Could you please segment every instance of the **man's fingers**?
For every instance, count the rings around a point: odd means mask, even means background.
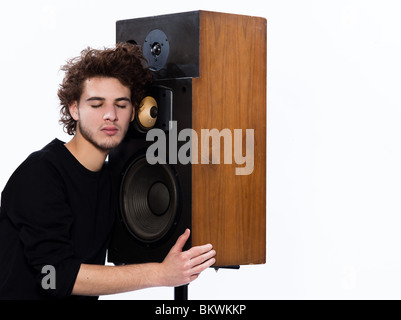
[[[190,282],[194,281],[195,280],[199,277],[199,274],[195,274],[190,277]]]
[[[189,259],[191,259],[201,255],[212,250],[213,246],[211,244],[207,244],[205,245],[193,247],[187,251],[186,252],[187,256],[188,254]]]
[[[165,258],[162,264],[162,270],[164,270],[165,278],[164,285],[171,286],[177,286],[191,282],[197,278],[199,274],[211,266],[217,261],[213,258],[216,254],[215,250],[212,250],[213,246],[209,244],[194,247],[184,252],[182,250],[190,235],[190,230],[188,228],[177,240],[175,245],[171,249],[169,253]]]
[[[203,263],[208,260],[212,258],[216,255],[216,251],[215,250],[211,250],[199,256],[195,257],[190,260],[190,263],[191,267],[194,267]]]
[[[189,238],[190,234],[190,230],[188,229],[186,229],[184,233],[178,238],[175,244],[171,249],[170,252],[181,252],[185,244]]]
[[[215,263],[215,259],[213,258],[206,260],[205,262],[196,266],[191,269],[191,274],[194,275],[198,275],[208,268],[210,267]]]

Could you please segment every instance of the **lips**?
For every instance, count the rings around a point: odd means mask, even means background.
[[[110,136],[114,136],[119,130],[117,127],[112,126],[108,126],[100,130],[102,131],[108,135]]]

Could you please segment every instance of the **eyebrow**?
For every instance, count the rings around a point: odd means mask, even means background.
[[[131,102],[131,99],[126,97],[122,97],[115,99],[116,102],[120,101],[124,101]]]
[[[92,101],[104,101],[107,99],[100,97],[91,97],[86,100],[87,102]],[[131,102],[131,99],[126,97],[122,97],[118,98],[114,100],[115,102],[124,101]]]

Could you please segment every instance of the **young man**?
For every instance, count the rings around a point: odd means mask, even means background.
[[[95,50],[89,49],[82,51],[81,56],[71,60],[62,68],[67,73],[59,90],[62,119],[66,131],[74,137],[66,145],[57,138],[42,149],[30,155],[13,174],[2,193],[0,219],[0,299],[87,298],[157,286],[179,286],[193,281],[203,271],[214,263],[215,252],[210,244],[194,247],[183,253],[183,247],[189,236],[189,229],[181,235],[163,262],[121,266],[104,266],[106,250],[115,214],[111,176],[105,163],[108,152],[122,141],[135,114],[134,109],[138,104],[151,77],[139,48],[129,44],[118,44],[115,49]]]

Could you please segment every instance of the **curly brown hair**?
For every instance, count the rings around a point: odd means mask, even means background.
[[[151,73],[147,67],[147,63],[144,57],[140,46],[127,43],[118,43],[115,48],[106,48],[103,50],[97,50],[89,47],[81,52],[80,56],[68,60],[66,65],[62,66],[60,70],[65,71],[65,76],[58,91],[61,108],[60,112],[61,116],[60,121],[64,126],[64,130],[70,135],[75,134],[76,128],[76,122],[72,117],[69,110],[69,106],[75,101],[79,101],[83,90],[84,81],[90,78],[97,77],[109,77],[116,78],[125,86],[131,88],[131,100],[136,109],[145,93],[146,88],[150,83],[152,78]]]

